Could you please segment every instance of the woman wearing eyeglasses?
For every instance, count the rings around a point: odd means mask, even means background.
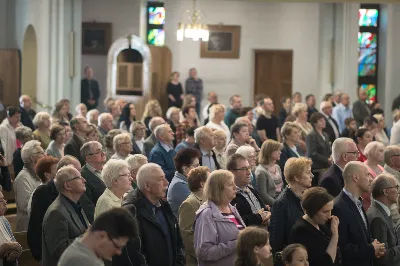
[[[123,195],[132,189],[132,184],[131,186],[132,179],[127,162],[123,160],[118,160],[110,159],[105,165],[102,171],[102,178],[107,187],[103,194],[99,198],[96,204],[94,218],[98,217],[102,213],[110,209],[115,208],[121,207]]]

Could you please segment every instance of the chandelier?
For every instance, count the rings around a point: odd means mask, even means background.
[[[178,24],[177,37],[177,41],[183,41],[184,38],[191,39],[194,41],[199,41],[200,39],[204,42],[209,42],[209,34],[208,25],[200,23],[204,17],[204,13],[196,8],[196,0],[193,0],[193,9],[184,11],[183,16],[187,16],[189,23],[179,22]]]

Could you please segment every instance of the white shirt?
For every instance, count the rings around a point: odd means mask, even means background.
[[[142,139],[140,140],[135,141],[135,142],[143,154],[144,148],[144,140]]]
[[[207,104],[203,109],[202,112],[202,117],[203,121],[208,118],[209,114],[208,113],[208,109],[211,104],[210,102],[208,103]]]
[[[227,145],[230,141],[231,137],[230,135],[230,131],[228,127],[224,122],[225,121],[221,121],[221,124],[219,125],[211,121],[209,121],[205,126],[213,129],[220,130],[224,131],[227,139],[226,140]]]
[[[397,122],[393,124],[393,126],[391,130],[391,134],[390,145],[399,145],[400,143],[400,120],[397,121]]]
[[[106,188],[106,189],[103,193],[99,198],[96,204],[94,216],[94,218],[98,217],[100,214],[113,208],[120,208],[122,204],[122,199],[118,198],[109,188]]]

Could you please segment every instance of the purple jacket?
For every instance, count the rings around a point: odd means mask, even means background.
[[[196,213],[196,219],[194,225],[194,246],[198,260],[199,266],[233,266],[236,256],[236,248],[239,231],[234,223],[227,218],[223,216],[221,212],[214,202],[210,201],[206,201],[199,209]],[[238,221],[245,227],[245,224],[234,206],[230,205],[229,206]]]

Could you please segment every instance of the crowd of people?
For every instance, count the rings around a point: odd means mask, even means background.
[[[317,109],[315,95],[306,95],[304,104],[300,92],[282,99],[279,115],[275,115],[274,101],[268,96],[256,96],[256,106],[243,107],[240,95],[230,96],[228,108],[219,103],[217,92],[209,92],[204,109],[200,110],[204,84],[192,68],[184,92],[177,72],[172,73],[167,89],[169,108],[164,113],[159,100],[147,101],[142,118],[137,117],[135,105],[122,99],[106,99],[105,112],[101,112],[97,100],[92,99],[93,92],[84,93],[85,99],[71,111],[69,99],[62,99],[56,104],[52,114],[33,111],[30,97],[22,94],[19,106],[9,106],[0,127],[0,178],[2,189],[9,191],[14,190],[17,211],[16,232],[27,231],[28,244],[33,257],[44,266],[69,265],[126,265],[173,266],[177,265],[224,266],[276,265],[295,266],[343,265],[347,266],[400,265],[400,224],[399,201],[400,169],[400,106],[393,106],[393,125],[390,130],[385,123],[384,113],[378,103],[368,104],[366,92],[362,90],[351,107],[349,95],[338,93],[326,95]],[[15,263],[21,253],[21,246],[15,239],[9,223],[4,216],[7,202],[0,191],[0,254],[6,263]],[[97,83],[85,82],[87,89]]]

